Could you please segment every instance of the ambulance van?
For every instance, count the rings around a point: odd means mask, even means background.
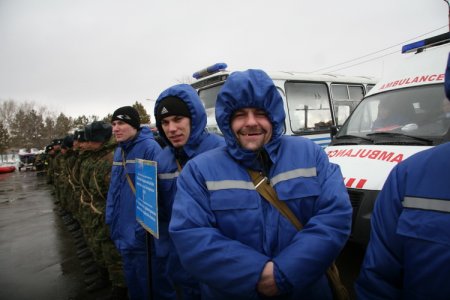
[[[274,82],[283,99],[286,116],[285,133],[289,135],[301,135],[314,141],[324,147],[330,143],[330,130],[332,126],[340,127],[370,88],[374,86],[376,82],[375,78],[361,76],[355,77],[327,74],[322,75],[293,72],[267,72]],[[215,119],[215,103],[218,92],[231,72],[226,70],[227,66],[225,63],[219,63],[192,74],[196,81],[191,84],[198,92],[205,106],[208,118],[207,123],[208,130],[212,132],[219,132]]]
[[[375,200],[392,168],[405,159],[418,152],[449,141],[450,109],[450,102],[446,99],[444,89],[444,75],[450,48],[450,32],[404,46],[401,60],[397,61],[360,103],[325,150],[331,162],[340,165],[353,208],[353,223],[351,240],[364,245],[368,243],[370,232],[370,219]]]

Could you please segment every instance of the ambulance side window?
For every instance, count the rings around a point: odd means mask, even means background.
[[[285,88],[287,101],[288,113],[291,130],[295,133],[304,133],[328,130],[332,123],[332,119],[330,107],[330,99],[326,83],[298,82],[292,82],[290,81],[285,83]]]
[[[363,86],[349,86],[349,89],[350,99],[354,101],[361,101],[364,96],[364,91]]]
[[[331,89],[334,108],[336,120],[336,124],[340,127],[345,121],[356,107],[359,102],[360,102],[364,95],[364,88],[362,85],[340,84],[335,83],[331,85]]]

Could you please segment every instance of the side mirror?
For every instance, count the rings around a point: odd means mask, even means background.
[[[330,134],[332,140],[337,133],[338,133],[338,129],[336,125],[332,125],[330,128]]]

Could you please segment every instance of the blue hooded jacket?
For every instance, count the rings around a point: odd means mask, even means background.
[[[160,257],[166,257],[170,252],[172,256],[169,267],[169,274],[173,277],[176,282],[182,282],[186,280],[187,274],[179,274],[184,272],[179,264],[175,249],[169,237],[168,229],[174,198],[177,190],[176,183],[179,173],[176,161],[175,150],[165,135],[161,125],[161,121],[157,120],[156,124],[161,136],[167,145],[157,157],[158,167],[159,227],[160,235],[159,239],[155,241],[156,254]],[[182,149],[189,160],[199,154],[214,148],[225,145],[223,138],[218,135],[209,133],[205,130],[207,119],[206,113],[203,105],[195,89],[189,85],[185,84],[180,84],[171,87],[161,93],[155,104],[155,116],[161,100],[170,96],[178,98],[185,102],[191,115],[191,126],[189,138],[187,142]]]
[[[136,198],[128,182],[126,174],[127,172],[135,186],[135,159],[138,158],[154,161],[156,156],[161,151],[160,147],[153,137],[152,133],[148,127],[143,127],[138,130],[136,137],[130,141],[120,142],[115,150],[106,207],[106,223],[110,226],[111,237],[119,251],[146,251],[146,245],[145,230],[136,220]],[[126,172],[123,166],[122,152],[123,150],[126,162]]]
[[[391,172],[385,184],[376,201],[371,220],[372,226],[371,236],[358,280],[355,285],[358,299],[450,299],[450,186],[449,181],[450,171],[450,142],[437,147],[417,153],[396,166]]]
[[[260,299],[256,287],[265,264],[272,260],[275,266],[274,273],[281,299],[331,299],[331,294],[325,272],[345,244],[350,232],[352,210],[339,167],[330,163],[322,148],[306,138],[283,136],[285,114],[282,99],[272,81],[262,70],[250,70],[231,74],[219,93],[216,105],[216,118],[228,146],[218,148],[200,155],[189,161],[178,179],[178,191],[175,198],[169,230],[184,266],[201,284],[203,299]],[[272,125],[272,139],[263,147],[271,162],[267,175],[280,200],[286,203],[304,226],[300,232],[258,193],[246,169],[263,170],[264,166],[260,163],[255,152],[243,149],[238,143],[231,128],[231,117],[237,109],[253,107],[264,109]]]

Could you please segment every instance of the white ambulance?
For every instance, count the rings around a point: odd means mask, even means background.
[[[374,78],[361,76],[347,76],[328,74],[314,74],[294,72],[267,72],[278,89],[283,99],[286,113],[285,133],[289,135],[301,135],[314,141],[324,147],[330,143],[330,130],[332,126],[340,127],[364,96],[377,82]],[[226,70],[227,64],[219,63],[192,74],[196,81],[190,84],[198,90],[199,95],[203,102],[208,116],[207,127],[209,131],[218,132],[219,130],[215,120],[215,104],[217,95],[221,87],[231,72]]]
[[[418,152],[449,141],[450,109],[450,102],[446,99],[443,85],[447,61],[450,49],[450,32],[435,37],[404,46],[402,60],[397,62],[364,98],[333,139],[330,145],[325,150],[331,162],[340,165],[353,207],[353,224],[351,240],[366,245],[370,235],[370,219],[375,200],[392,168],[400,162]]]

